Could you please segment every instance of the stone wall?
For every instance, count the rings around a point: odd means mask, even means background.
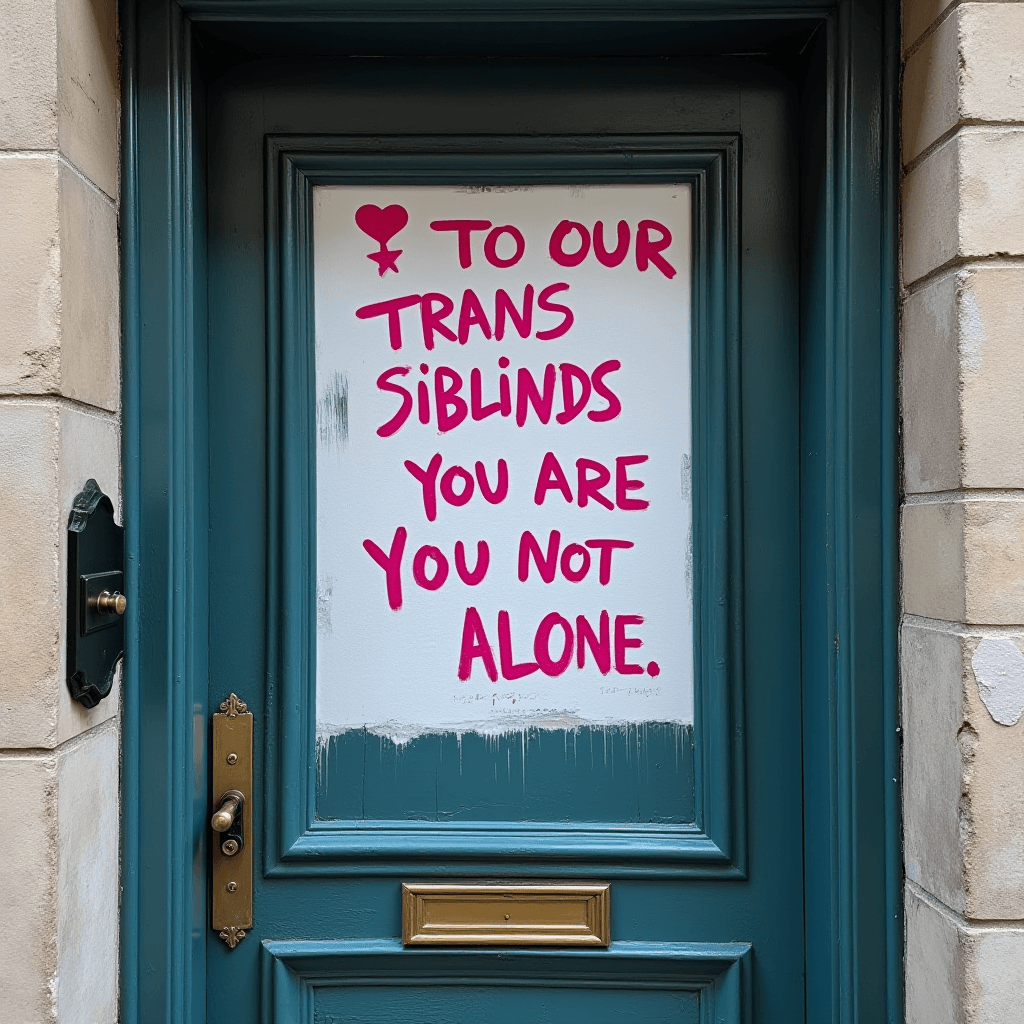
[[[0,1018],[7,1024],[106,1024],[117,1020],[118,838],[118,701],[116,693],[90,713],[70,699],[65,683],[66,527],[73,498],[91,475],[120,504],[118,187],[119,183],[119,63],[115,0],[0,0]]]
[[[902,400],[905,502],[902,509],[903,617],[901,642],[903,699],[907,1024],[1010,1024],[1024,1017],[1024,496],[1024,3],[949,3],[944,0],[905,0],[903,13]]]

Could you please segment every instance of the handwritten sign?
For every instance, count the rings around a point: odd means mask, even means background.
[[[400,741],[434,731],[498,733],[516,729],[693,722],[690,455],[690,192],[686,185],[525,187],[318,187],[314,206],[317,432],[317,720],[321,735],[365,728]]]

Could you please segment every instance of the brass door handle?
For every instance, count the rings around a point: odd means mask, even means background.
[[[231,693],[212,717],[211,744],[211,795],[214,809],[209,821],[213,832],[210,857],[211,874],[211,925],[230,949],[234,949],[252,927],[252,897],[253,821],[256,805],[253,798],[253,715],[235,693]]]
[[[211,826],[216,832],[223,833],[230,829],[244,801],[244,795],[236,790],[229,790],[222,796],[220,806],[211,819]]]

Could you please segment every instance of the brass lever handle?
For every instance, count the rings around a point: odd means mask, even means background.
[[[211,926],[231,950],[235,948],[253,926],[253,811],[253,715],[235,693],[231,693],[212,717],[211,734],[211,795],[214,801],[211,819],[210,853],[211,881]]]
[[[229,790],[223,795],[219,808],[213,815],[211,819],[211,827],[216,831],[222,833],[231,828],[236,816],[244,801],[244,795],[236,790]]]

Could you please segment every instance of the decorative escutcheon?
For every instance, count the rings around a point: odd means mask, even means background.
[[[68,528],[67,659],[67,684],[73,698],[88,708],[94,707],[111,692],[117,662],[124,656],[124,615],[128,602],[124,594],[124,530],[114,520],[113,504],[92,478],[74,500]]]
[[[211,925],[230,949],[234,949],[252,926],[252,782],[253,716],[236,694],[231,693],[212,717],[211,826]]]

